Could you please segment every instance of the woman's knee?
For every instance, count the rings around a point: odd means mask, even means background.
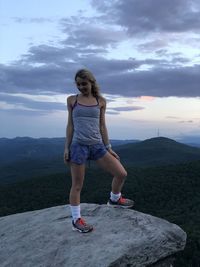
[[[119,178],[122,180],[125,180],[127,176],[127,172],[124,168],[122,171],[121,169],[117,176]]]
[[[80,192],[82,190],[83,184],[83,179],[82,178],[80,179],[72,179],[72,184],[71,188],[73,191]]]
[[[125,170],[124,169],[123,173],[124,181],[127,177],[127,171]]]
[[[78,192],[76,193],[81,192],[82,188],[82,184],[74,184],[76,185],[72,185],[71,190],[76,192]]]

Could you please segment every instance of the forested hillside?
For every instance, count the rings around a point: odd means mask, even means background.
[[[200,229],[199,231],[200,220],[200,161],[195,161],[190,163],[164,166],[150,167],[144,168],[127,166],[128,177],[124,187],[123,193],[127,196],[135,200],[135,205],[134,209],[163,218],[177,224],[185,230],[188,236],[186,249],[178,255],[175,266],[182,267],[192,266],[197,267],[200,265]],[[14,184],[2,185],[0,188],[0,201],[1,205],[0,212],[1,216],[21,212],[55,206],[69,203],[68,198],[71,182],[69,167],[64,172],[28,180]],[[111,176],[103,171],[92,167],[87,169],[84,187],[82,193],[82,202],[105,204],[109,196],[111,180]]]
[[[65,171],[66,168],[63,162],[64,138],[42,138],[36,139],[25,137],[26,138],[4,139],[6,138],[0,139],[0,184],[10,183],[25,180],[31,179],[34,177],[43,176]],[[135,140],[111,140],[114,149],[119,155],[122,163],[131,167],[138,167],[157,166],[171,164],[175,164],[183,162],[188,162],[196,160],[200,160],[200,148],[190,146],[179,143],[171,139],[161,137],[144,140],[140,142]]]
[[[181,226],[188,235],[186,250],[178,255],[175,266],[182,267],[192,266],[196,267],[200,266],[200,229],[199,231],[200,220],[200,148],[185,145],[164,137],[160,137],[138,142],[134,140],[130,141],[122,141],[118,140],[112,141],[113,148],[119,155],[121,160],[128,172],[128,177],[124,187],[123,193],[129,197],[134,199],[136,204],[134,208],[139,211],[151,214],[168,220]],[[64,165],[63,158],[64,138],[55,138],[51,139],[45,138],[36,139],[26,138],[16,138],[11,140],[7,139],[0,139],[0,215],[3,216],[15,213],[55,206],[57,205],[68,204],[68,198],[71,182],[69,166]],[[87,168],[85,182],[82,194],[81,202],[98,203],[106,203],[109,196],[111,181],[110,175],[99,169],[97,165],[91,162],[90,168]]]

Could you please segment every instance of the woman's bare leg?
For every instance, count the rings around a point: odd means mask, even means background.
[[[76,206],[80,204],[80,194],[82,189],[85,173],[85,165],[83,164],[79,165],[74,163],[71,163],[71,168],[72,184],[69,197],[69,201],[72,206]]]
[[[108,152],[103,156],[103,157],[98,160],[97,161],[97,162],[103,169],[107,171],[112,175],[114,176],[112,182],[112,191],[115,195],[116,194],[120,193],[124,184],[125,179],[127,175],[127,173],[126,171],[118,159],[117,159]]]

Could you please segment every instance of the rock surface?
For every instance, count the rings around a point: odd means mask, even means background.
[[[97,204],[81,204],[82,216],[90,223],[94,225],[94,232],[83,234],[71,230],[71,222],[70,209],[68,205],[62,206],[7,216],[0,218],[0,257],[1,267],[11,266],[16,267],[51,267],[55,266],[64,267],[103,267],[148,266],[183,249],[186,242],[186,234],[180,227],[165,220],[132,210],[119,209]]]

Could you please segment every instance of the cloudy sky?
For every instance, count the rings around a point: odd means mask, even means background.
[[[0,105],[0,137],[7,137],[12,138],[18,136],[45,137],[64,137],[67,120],[66,103],[67,96],[78,93],[74,83],[74,76],[76,71],[81,68],[90,69],[94,74],[100,86],[102,95],[107,98],[107,111],[106,118],[110,139],[138,139],[142,140],[160,135],[178,140],[190,137],[198,138],[200,134],[200,0],[175,0],[171,1],[161,0],[78,0],[74,1],[62,0],[0,0]]]

